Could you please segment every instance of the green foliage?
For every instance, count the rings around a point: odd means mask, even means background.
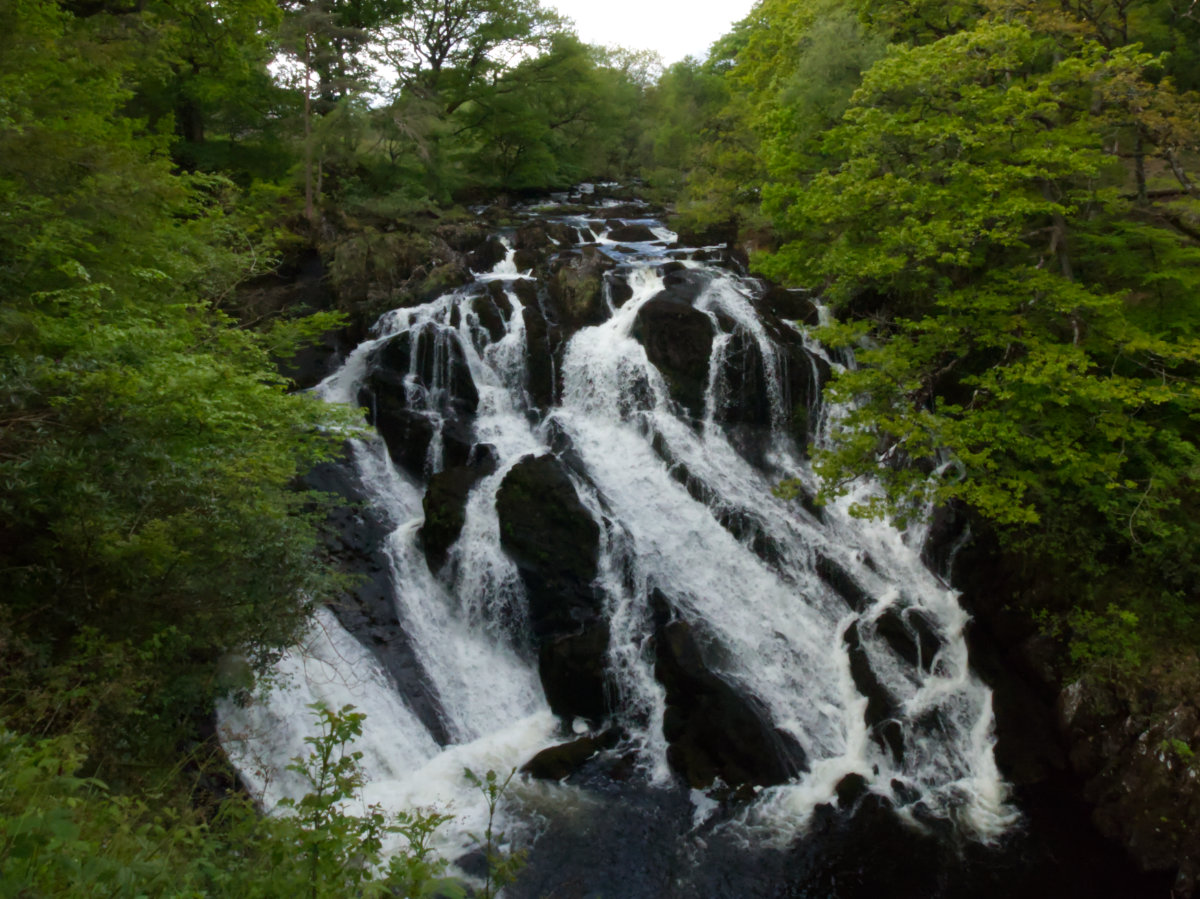
[[[300,800],[284,799],[279,805],[295,814],[277,822],[264,847],[276,854],[272,870],[284,873],[272,881],[273,895],[302,893],[315,899],[351,895],[460,896],[464,894],[455,882],[443,876],[446,862],[433,856],[428,842],[438,827],[450,818],[434,813],[409,813],[396,817],[387,816],[378,805],[367,806],[360,815],[349,811],[363,783],[359,751],[349,749],[349,744],[362,733],[364,715],[347,706],[335,711],[316,703],[310,707],[319,720],[321,733],[304,739],[311,749],[307,757],[296,757],[288,768],[300,774],[310,788]],[[384,837],[397,833],[406,839],[408,850],[392,856],[384,867]]]
[[[1175,738],[1163,740],[1159,747],[1160,751],[1165,752],[1169,752],[1185,765],[1189,767],[1193,767],[1197,760],[1197,754],[1186,741]]]
[[[485,855],[486,873],[484,886],[476,895],[488,899],[498,895],[503,888],[514,881],[525,863],[526,855],[525,850],[509,851],[504,850],[505,833],[495,830],[495,820],[500,803],[516,772],[514,767],[502,781],[495,770],[489,770],[482,778],[469,769],[465,769],[464,774],[467,780],[478,788],[487,802],[488,818],[484,835],[473,835],[473,839],[483,847]]]
[[[270,359],[330,320],[293,321],[268,335],[239,327],[224,309],[240,279],[269,268],[275,236],[261,209],[220,176],[173,174],[163,137],[126,116],[125,47],[94,42],[93,23],[73,19],[42,0],[19,0],[0,11],[0,80],[6,100],[0,120],[0,150],[7,164],[0,186],[0,290],[5,298],[0,335],[0,563],[6,574],[0,633],[6,663],[0,699],[12,722],[37,733],[83,728],[107,739],[91,743],[96,761],[164,761],[217,688],[212,664],[227,648],[244,647],[261,663],[288,641],[303,617],[303,597],[318,598],[334,584],[315,560],[315,521],[291,481],[338,445],[324,427],[344,420],[307,397],[290,395]]]
[[[363,717],[348,706],[336,712],[315,706],[323,732],[309,740],[310,754],[295,759],[292,768],[306,777],[310,790],[303,798],[285,804],[292,814],[262,817],[247,800],[230,796],[208,820],[153,795],[135,798],[112,793],[102,781],[77,775],[86,755],[71,737],[36,741],[0,730],[0,896],[225,897],[232,899],[269,899],[283,895],[322,897],[364,896],[463,897],[462,885],[445,875],[446,862],[431,851],[430,839],[449,817],[425,810],[389,817],[374,805],[356,815],[352,809],[361,782],[356,753],[348,751],[349,742],[360,733]],[[384,862],[383,841],[387,835],[398,835],[405,843]]]
[[[832,491],[860,473],[880,473],[889,493],[865,511],[920,512],[927,502],[960,499],[1030,552],[1060,555],[1095,573],[1130,559],[1170,585],[1192,566],[1196,404],[1197,312],[1194,284],[1200,248],[1161,217],[1135,214],[1134,201],[1121,193],[1125,168],[1110,150],[1128,127],[1141,127],[1143,152],[1170,155],[1170,141],[1151,141],[1154,120],[1173,135],[1182,98],[1165,85],[1152,86],[1156,61],[1136,49],[1036,32],[1018,21],[987,21],[922,47],[897,47],[869,70],[839,124],[822,134],[821,150],[832,163],[802,180],[781,181],[766,188],[766,205],[789,238],[778,251],[758,260],[765,273],[789,282],[818,286],[847,321],[823,331],[828,341],[859,346],[860,367],[836,379],[830,395],[849,409],[815,463]]]
[[[1073,662],[1081,666],[1091,667],[1099,661],[1111,667],[1127,672],[1136,668],[1144,660],[1144,650],[1138,628],[1138,617],[1133,612],[1111,605],[1101,614],[1082,609],[1075,609],[1068,618],[1068,625],[1073,635],[1070,647],[1070,657]]]

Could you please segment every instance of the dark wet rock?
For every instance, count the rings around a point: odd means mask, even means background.
[[[708,378],[708,370],[714,337],[712,323],[708,316],[685,303],[664,297],[648,300],[638,311],[632,335],[644,345],[649,360],[659,369],[667,383],[671,397],[696,418],[702,417]]]
[[[548,704],[554,713],[564,718],[581,717],[593,721],[600,721],[608,716],[610,687],[606,665],[610,634],[607,623],[601,619],[594,619],[587,622],[578,633],[562,635],[544,635],[539,642],[539,673]]]
[[[719,417],[724,423],[756,427],[765,431],[771,427],[771,405],[764,360],[760,347],[751,334],[738,328],[731,336],[724,356],[722,374],[725,385],[726,404]]]
[[[850,808],[862,798],[867,792],[868,786],[866,778],[859,774],[853,773],[847,775],[840,780],[835,789],[839,807],[844,808]]]
[[[997,765],[1006,778],[1019,785],[1055,784],[1069,767],[1066,747],[1056,721],[1054,707],[1059,688],[1056,675],[1046,679],[1043,653],[1038,652],[1038,662],[1033,665],[1026,651],[1044,641],[1044,635],[1039,635],[1031,613],[1014,600],[1022,594],[1035,601],[1034,607],[1052,607],[1051,597],[1031,585],[1022,585],[1021,559],[1006,554],[993,542],[976,538],[957,555],[953,569],[954,584],[962,590],[961,603],[970,616],[965,635],[972,668],[992,689],[997,739],[995,754]]]
[[[537,644],[541,679],[551,708],[559,716],[599,719],[605,716],[610,688],[605,670],[609,635],[607,623],[601,617],[602,597],[593,582],[597,574],[600,528],[582,504],[561,462],[552,455],[528,456],[507,472],[496,498],[502,546],[516,564],[527,590],[530,628]]]
[[[731,244],[738,239],[738,225],[736,220],[731,219],[726,221],[714,223],[701,228],[688,227],[682,224],[673,225],[677,231],[680,243],[685,246],[698,247],[704,247]]]
[[[409,410],[403,396],[390,391],[377,395],[365,389],[359,393],[358,401],[367,409],[367,421],[374,426],[384,440],[393,461],[418,479],[424,474],[429,448],[435,432],[434,424],[427,415]]]
[[[496,509],[499,517],[501,545],[516,563],[528,590],[531,624],[536,635],[577,633],[580,623],[594,619],[600,611],[600,596],[592,584],[597,572],[599,527],[582,504],[561,463],[553,455],[528,456],[513,466],[505,476],[497,495]]]
[[[467,264],[473,272],[483,273],[492,271],[498,263],[502,262],[507,256],[508,250],[499,239],[492,237],[468,255]]]
[[[778,318],[814,327],[819,323],[817,307],[812,301],[810,293],[804,290],[784,288],[768,282],[764,288],[760,303],[763,308]]]
[[[659,270],[663,276],[664,297],[682,303],[693,304],[700,295],[711,282],[713,276],[708,272],[688,268],[677,262],[667,262]]]
[[[472,427],[468,422],[457,418],[442,422],[440,431],[442,448],[442,457],[439,466],[443,468],[467,465],[470,459],[474,443]]]
[[[844,598],[853,610],[862,613],[870,606],[872,599],[866,591],[841,565],[825,555],[818,553],[815,566],[817,574],[837,593]]]
[[[489,284],[489,290],[482,295],[472,300],[472,307],[478,317],[480,326],[486,331],[490,342],[497,342],[503,337],[507,329],[506,324],[507,314],[501,304],[508,305],[507,297],[505,297],[502,290],[492,290]],[[492,283],[498,286],[498,281]]]
[[[550,311],[564,331],[564,337],[568,337],[583,327],[599,324],[607,318],[608,314],[603,295],[603,275],[615,265],[611,259],[596,252],[559,256],[547,285]]]
[[[626,224],[613,220],[608,223],[608,239],[618,243],[637,243],[654,242],[659,240],[658,236],[646,225],[634,224]]]
[[[513,239],[514,249],[534,251],[543,250],[552,246],[548,231],[548,222],[534,221],[521,225],[515,233]]]
[[[424,519],[420,532],[422,546],[431,571],[439,571],[446,561],[449,549],[457,539],[465,522],[466,505],[470,490],[478,481],[496,470],[497,461],[494,448],[489,445],[475,447],[467,464],[448,468],[431,476],[423,499]]]
[[[550,255],[575,245],[583,240],[576,229],[562,222],[552,221],[539,221],[525,224],[518,229],[513,238],[513,245],[516,252],[514,260],[520,272],[540,267]]]
[[[420,278],[411,292],[416,303],[430,302],[452,289],[471,283],[475,278],[466,265],[458,262],[450,262],[432,268]]]
[[[477,252],[487,245],[496,241],[493,233],[485,223],[474,221],[462,221],[460,222],[450,222],[437,226],[433,232],[437,239],[457,253],[470,254]]]
[[[624,205],[611,206],[603,207],[603,213],[611,219],[642,219],[655,215],[653,208],[643,205],[629,203]]]
[[[901,610],[892,605],[875,620],[875,631],[902,658],[915,668],[919,666],[929,672],[935,653],[945,644],[930,617],[919,609],[912,608]]]
[[[809,413],[821,400],[822,390],[831,377],[831,365],[823,358],[809,353],[799,335],[787,327],[772,327],[767,329],[778,347],[777,359],[780,367],[783,386],[783,404],[791,432],[799,448],[803,449],[811,437]]]
[[[865,717],[866,724],[873,730],[876,740],[889,748],[897,759],[902,758],[904,746],[902,729],[895,719],[899,711],[899,705],[896,699],[877,676],[862,642],[858,624],[854,622],[846,631],[843,638],[849,657],[852,678],[856,688],[868,701]]]
[[[718,777],[728,787],[785,783],[807,767],[804,752],[790,737],[773,727],[767,713],[752,696],[746,695],[711,670],[705,660],[693,628],[681,619],[664,624],[656,633],[655,676],[665,688],[667,705],[662,728],[669,745],[667,760],[692,788],[709,788]]]
[[[874,729],[873,735],[877,742],[891,751],[894,760],[898,763],[902,761],[904,755],[905,745],[904,730],[899,720],[889,719],[878,724]]]
[[[628,272],[618,269],[604,275],[608,285],[609,295],[614,307],[621,308],[633,295],[633,290],[627,280]]]
[[[961,543],[970,533],[964,509],[956,502],[937,507],[933,512],[921,554],[922,562],[933,572],[943,576],[949,576],[953,553],[960,547]]]
[[[1194,688],[1180,690],[1181,696],[1155,708],[1144,707],[1132,689],[1087,676],[1066,687],[1059,698],[1059,722],[1070,743],[1070,760],[1076,772],[1085,779],[1083,796],[1094,805],[1093,820],[1102,834],[1125,845],[1145,870],[1174,873],[1173,896],[1195,896],[1200,886],[1200,797],[1200,705],[1196,702]]]
[[[376,396],[389,392],[403,394],[411,376],[415,385],[423,388],[441,411],[474,414],[479,398],[457,333],[430,325],[416,332],[406,331],[387,341],[375,354],[367,381],[369,387]]]
[[[534,405],[544,411],[553,405],[558,392],[555,375],[556,370],[554,350],[560,342],[559,329],[548,321],[538,304],[526,304],[523,311],[527,345],[530,351],[527,361],[527,390]]]
[[[595,734],[587,734],[569,742],[544,749],[522,766],[520,771],[538,779],[557,781],[562,780],[575,773],[599,752],[614,748],[622,738],[621,728],[611,727]]]
[[[367,492],[361,483],[349,458],[340,461],[320,463],[305,476],[304,482],[309,489],[342,497],[344,503],[327,509],[325,526],[322,530],[323,548],[332,566],[355,578],[353,585],[331,602],[330,607],[343,627],[368,648],[395,682],[417,716],[437,741],[444,746],[450,742],[440,702],[408,634],[397,616],[391,579],[391,565],[384,548],[386,539],[395,526],[367,503]]]

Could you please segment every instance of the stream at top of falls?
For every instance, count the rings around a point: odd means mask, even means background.
[[[778,481],[795,477],[812,496],[817,485],[800,443],[824,439],[820,383],[839,364],[801,329],[764,309],[762,284],[714,261],[715,249],[678,247],[675,236],[650,215],[605,219],[605,210],[557,215],[552,206],[527,215],[549,231],[538,268],[520,268],[514,228],[497,236],[503,256],[473,281],[419,306],[394,309],[315,391],[327,401],[367,406],[381,433],[350,440],[345,468],[382,528],[375,546],[389,607],[405,643],[403,670],[385,660],[380,636],[347,625],[335,609],[318,609],[304,640],[281,658],[270,684],[250,699],[219,708],[223,744],[250,790],[268,810],[306,787],[287,766],[317,731],[308,704],[353,705],[367,716],[360,740],[364,801],[394,811],[426,806],[454,816],[439,832],[437,849],[451,860],[467,855],[486,823],[486,805],[463,771],[504,773],[578,737],[617,734],[561,779],[514,778],[502,806],[502,827],[514,845],[532,847],[529,870],[505,895],[651,896],[840,895],[831,875],[806,881],[796,862],[865,802],[949,845],[997,843],[1019,818],[994,761],[991,692],[970,670],[958,595],[921,561],[926,531],[853,518],[848,497],[823,509],[772,495]],[[595,535],[584,560],[595,565],[578,631],[605,635],[598,649],[605,709],[595,714],[555,714],[546,658],[575,637],[530,589],[561,576],[515,560],[501,496],[530,458],[551,457]],[[456,537],[436,565],[423,541],[430,483],[448,484],[459,471],[466,480]],[[568,294],[546,280],[592,266],[601,290],[586,321],[567,324],[584,291]],[[737,754],[741,738],[772,742],[785,775],[764,773]],[[724,710],[754,732],[706,732],[709,709]],[[752,859],[755,871],[740,877],[738,859]]]

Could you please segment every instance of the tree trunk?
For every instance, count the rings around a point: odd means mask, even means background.
[[[305,45],[304,118],[305,172],[305,216],[310,223],[315,222],[315,211],[313,167],[313,154],[311,134],[312,90],[311,46],[312,36],[310,31],[305,38]]]

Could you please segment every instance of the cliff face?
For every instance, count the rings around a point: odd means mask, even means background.
[[[1089,824],[1105,838],[1122,847],[1143,871],[1162,875],[1162,895],[1189,897],[1200,895],[1200,761],[1192,748],[1200,746],[1200,670],[1195,653],[1173,655],[1129,670],[1097,663],[1083,669],[1069,662],[1066,643],[1043,632],[1035,622],[1035,612],[1066,607],[1059,575],[1034,570],[1020,557],[1005,552],[986,536],[964,549],[954,560],[951,575],[972,618],[968,637],[974,666],[993,688],[997,728],[997,761],[1007,778],[1025,795],[1078,804],[1082,824]]]

